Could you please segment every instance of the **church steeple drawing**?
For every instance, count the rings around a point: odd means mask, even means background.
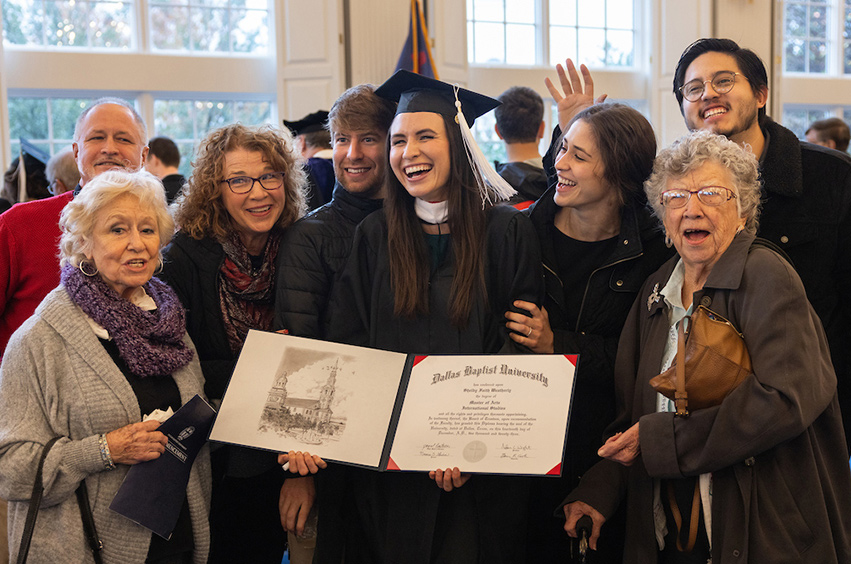
[[[339,359],[337,359],[334,365],[326,368],[331,372],[327,381],[323,387],[320,396],[320,409],[330,410],[331,403],[335,394],[336,380],[337,373],[339,369]]]

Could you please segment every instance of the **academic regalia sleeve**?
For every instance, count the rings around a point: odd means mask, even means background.
[[[513,306],[514,300],[524,300],[542,306],[544,292],[540,246],[533,224],[527,216],[509,206],[500,205],[491,209],[488,236],[489,263],[488,268],[488,286],[490,307],[496,317],[502,320],[500,324],[500,332],[503,339],[503,352],[528,352],[527,348],[517,345],[509,336],[509,331],[505,326],[504,312],[510,311],[524,314],[528,313]]]

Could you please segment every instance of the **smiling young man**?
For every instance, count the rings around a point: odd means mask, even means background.
[[[851,160],[834,151],[799,141],[794,133],[767,117],[765,108],[768,96],[767,74],[763,63],[756,54],[727,39],[704,38],[691,44],[681,56],[675,72],[673,90],[689,130],[706,129],[725,136],[743,146],[749,146],[759,160],[763,192],[763,200],[758,235],[775,243],[788,254],[803,282],[809,299],[825,327],[837,376],[839,397],[847,439],[851,452],[851,346],[851,303],[847,298],[851,289]]]
[[[385,154],[387,133],[395,111],[394,105],[375,95],[372,85],[358,85],[344,92],[331,108],[328,124],[331,132],[336,183],[332,201],[309,214],[288,229],[281,244],[276,303],[276,326],[294,335],[324,339],[327,321],[324,317],[335,274],[342,268],[349,255],[356,225],[368,215],[381,207],[382,188],[387,160]]]
[[[81,113],[75,126],[73,148],[74,157],[81,175],[77,189],[50,198],[19,204],[0,216],[0,357],[10,336],[32,313],[48,292],[59,284],[58,242],[60,235],[58,222],[61,211],[77,192],[96,176],[108,170],[119,169],[135,171],[144,165],[148,149],[146,144],[147,136],[145,124],[134,108],[121,99],[103,98],[96,101]]]
[[[312,212],[286,230],[279,253],[278,277],[275,306],[275,329],[285,329],[293,335],[322,339],[326,337],[327,324],[326,311],[336,273],[342,269],[349,256],[356,226],[368,215],[382,207],[382,188],[387,163],[385,154],[387,134],[395,112],[395,104],[376,96],[372,85],[358,85],[344,92],[329,111],[328,125],[331,134],[336,185],[330,202]],[[281,492],[280,505],[282,523],[289,534],[292,563],[310,562],[311,554],[298,553],[299,544],[296,534],[302,534],[315,494],[312,477],[287,479]],[[333,474],[326,472],[319,478],[334,486]],[[327,523],[332,516],[322,518]]]

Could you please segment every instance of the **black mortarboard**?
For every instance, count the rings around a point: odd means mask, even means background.
[[[431,78],[405,70],[398,70],[375,91],[376,95],[394,102],[398,102],[396,113],[425,112],[437,113],[454,119],[458,112],[456,105],[456,90],[468,126],[472,126],[475,119],[500,105],[499,100]]]
[[[316,112],[312,113],[297,121],[283,121],[284,125],[292,132],[293,136],[297,136],[302,134],[319,131],[326,129],[326,123],[329,115],[327,111],[320,110]]]
[[[19,138],[21,149],[25,156],[29,156],[39,163],[40,163],[42,170],[50,158],[50,155],[32,143],[28,140],[23,138]],[[35,162],[31,165],[29,161],[25,164],[28,166],[33,166]]]

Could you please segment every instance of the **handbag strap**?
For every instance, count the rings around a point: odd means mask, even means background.
[[[27,560],[36,521],[44,490],[43,483],[43,467],[48,453],[53,445],[62,437],[57,435],[44,445],[38,464],[35,478],[17,559],[17,564],[24,564]],[[83,479],[75,492],[81,513],[84,531],[96,564],[103,564],[101,553],[104,544],[99,540],[89,502],[86,483]]]
[[[701,509],[700,504],[700,499],[699,480],[696,479],[692,503],[689,527],[689,534],[687,544],[684,549],[681,543],[682,519],[675,496],[673,482],[669,480],[667,483],[667,490],[669,505],[677,529],[676,540],[676,547],[679,552],[691,552],[696,544],[699,522],[699,518]]]
[[[689,415],[688,408],[688,395],[686,390],[685,367],[685,334],[684,327],[686,318],[681,319],[678,329],[677,353],[676,366],[676,385],[675,398],[676,416],[685,417]]]
[[[84,478],[80,484],[76,491],[76,495],[82,518],[83,527],[85,535],[96,564],[103,564],[101,553],[103,546],[103,542],[99,539],[89,501],[86,483]]]
[[[57,436],[47,442],[43,447],[38,464],[29,505],[28,508],[21,542],[18,553],[17,564],[22,564],[26,562],[37,517],[44,490],[43,483],[43,467],[47,456],[51,448],[61,437]]]

